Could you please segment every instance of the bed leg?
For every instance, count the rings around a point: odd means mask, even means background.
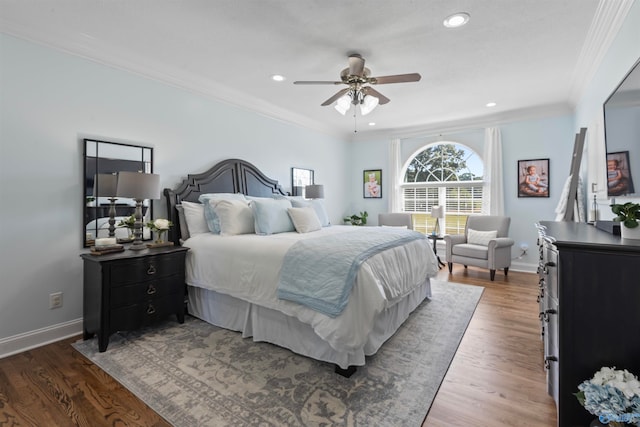
[[[337,365],[335,365],[335,370],[334,372],[346,378],[350,378],[357,370],[357,366],[349,366],[348,368],[344,369]]]

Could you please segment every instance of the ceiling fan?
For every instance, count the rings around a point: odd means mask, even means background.
[[[339,112],[344,115],[351,105],[360,105],[362,115],[365,115],[372,111],[378,104],[385,104],[391,101],[386,97],[369,85],[411,82],[418,82],[421,78],[420,74],[416,73],[392,75],[387,76],[371,77],[370,69],[365,67],[365,60],[361,55],[357,54],[351,54],[348,58],[349,67],[342,70],[340,74],[340,81],[294,81],[293,84],[302,84],[313,85],[330,84],[334,85],[345,84],[349,87],[340,90],[320,105],[325,106],[329,105],[337,101],[335,108]]]

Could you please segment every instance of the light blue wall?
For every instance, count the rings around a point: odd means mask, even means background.
[[[344,188],[347,177],[348,146],[346,142],[278,121],[155,81],[5,35],[0,35],[2,73],[0,77],[0,244],[0,339],[79,319],[82,315],[81,215],[82,211],[82,138],[88,136],[106,140],[125,141],[154,147],[156,173],[160,174],[162,187],[174,187],[189,173],[202,172],[222,159],[234,157],[249,160],[289,191],[291,166],[314,169],[316,182],[325,185],[326,203],[333,222],[340,222],[349,196]],[[59,291],[64,293],[63,308],[52,310],[48,308],[48,294]],[[166,217],[160,202],[156,202],[155,217]]]
[[[514,258],[520,255],[519,245],[526,242],[530,249],[525,257],[514,262],[514,267],[533,271],[537,259],[535,222],[542,220],[553,220],[564,182],[568,176],[574,141],[573,116],[568,116],[546,118],[515,122],[499,126],[502,135],[504,187],[505,195],[505,214],[512,217],[511,236],[516,242],[513,251]],[[517,160],[550,158],[550,198],[517,198]],[[484,145],[484,129],[474,129],[464,131],[404,139],[401,144],[401,163],[403,164],[419,150],[430,144],[442,141],[447,141],[461,143],[472,149],[482,158]],[[352,163],[357,166],[352,178],[362,181],[361,174],[356,174],[373,165],[383,169],[383,174],[389,171],[389,158],[388,153],[390,140],[376,140],[374,141],[359,141],[352,144],[354,159]],[[383,200],[363,199],[359,186],[352,186],[352,204],[354,211],[367,210],[371,217],[371,224],[377,224],[377,214],[388,211],[390,184],[387,179],[383,189]]]

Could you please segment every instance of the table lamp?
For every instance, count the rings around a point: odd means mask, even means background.
[[[435,224],[434,229],[432,234],[438,236],[440,235],[440,229],[439,220],[440,218],[444,218],[444,208],[441,206],[433,206],[431,210],[431,217],[436,219],[435,220]]]
[[[324,186],[322,185],[307,185],[305,188],[305,198],[310,199],[323,199],[324,197]]]
[[[134,239],[133,243],[129,249],[134,250],[146,249],[142,241],[143,230],[142,215],[142,204],[145,199],[160,199],[160,188],[159,175],[135,172],[129,172],[123,171],[118,173],[117,186],[117,195],[120,197],[126,197],[134,199],[136,203],[134,215],[135,220],[134,225]]]

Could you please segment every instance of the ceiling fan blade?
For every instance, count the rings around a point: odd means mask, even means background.
[[[339,98],[346,94],[350,89],[351,88],[344,88],[338,92],[321,104],[321,106],[327,106],[331,104]]]
[[[386,76],[374,77],[370,77],[367,81],[371,84],[385,84],[394,83],[415,82],[421,80],[421,75],[418,73],[411,73],[409,74],[403,74]]]
[[[345,82],[339,81],[294,81],[293,84],[312,85],[319,85],[328,84],[335,85],[342,84]]]
[[[363,76],[365,60],[358,54],[354,54],[349,56],[348,60],[349,64],[349,75],[359,76]]]
[[[391,101],[390,100],[390,99],[383,95],[379,92],[371,87],[367,86],[361,89],[362,92],[366,95],[370,95],[375,97],[379,99],[379,104],[385,104]]]

